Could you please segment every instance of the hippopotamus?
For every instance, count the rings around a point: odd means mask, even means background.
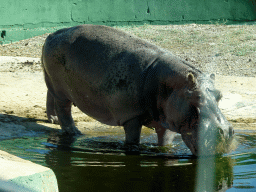
[[[214,87],[215,74],[207,75],[187,62],[174,55],[169,51],[159,47],[147,41],[112,27],[96,25],[81,25],[73,27],[61,29],[49,35],[46,40],[42,52],[42,65],[46,84],[48,89],[46,106],[47,116],[50,122],[54,123],[59,122],[63,132],[72,135],[76,135],[81,133],[75,125],[71,115],[71,109],[72,103],[83,112],[102,123],[114,126],[123,126],[125,133],[125,145],[139,145],[142,125],[156,130],[159,146],[171,144],[176,133],[181,134],[183,140],[194,155],[198,155],[198,140],[199,130],[203,130],[207,133],[210,129],[226,140],[232,139],[234,132],[233,128],[218,108],[218,102],[221,98],[221,92]]]

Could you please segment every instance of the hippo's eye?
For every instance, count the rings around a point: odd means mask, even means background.
[[[190,110],[191,116],[194,120],[198,119],[200,113],[200,109],[198,107],[192,106],[191,106]]]
[[[197,109],[197,113],[200,114],[200,108],[199,107],[195,108]]]

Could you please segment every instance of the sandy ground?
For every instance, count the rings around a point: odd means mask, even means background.
[[[5,139],[11,137],[16,137],[26,135],[32,136],[37,133],[33,131],[51,131],[55,129],[60,129],[59,125],[51,124],[47,122],[45,102],[46,104],[46,94],[47,90],[45,84],[42,71],[41,72],[39,58],[0,57],[0,123],[0,139]],[[222,76],[218,75],[216,77],[216,87],[222,91],[223,97],[219,104],[220,108],[229,120],[234,123],[250,123],[252,128],[256,130],[255,122],[256,124],[256,78],[251,77]],[[73,116],[78,128],[85,132],[94,130],[97,131],[101,130],[105,131],[111,127],[109,127],[96,122],[81,112],[77,107],[73,107]],[[121,127],[116,129],[122,131]]]

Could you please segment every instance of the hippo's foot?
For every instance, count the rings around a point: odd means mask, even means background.
[[[76,126],[64,126],[66,127],[62,127],[62,131],[64,134],[76,136],[77,135],[82,135],[82,134],[78,129]]]
[[[176,133],[169,130],[170,129],[161,128],[157,128],[155,129],[158,137],[158,145],[161,146],[171,145],[176,134]]]
[[[58,117],[56,116],[50,115],[50,117],[48,117],[48,121],[53,124],[59,124]]]
[[[126,154],[130,154],[134,155],[135,154],[139,154],[140,152],[140,150],[139,145],[135,144],[126,144],[125,143],[124,148]]]

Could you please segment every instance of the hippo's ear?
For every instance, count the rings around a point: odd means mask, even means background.
[[[211,74],[210,77],[212,80],[215,80],[215,74]]]
[[[188,85],[190,89],[194,89],[196,86],[196,80],[193,74],[192,73],[188,73],[187,75]]]

